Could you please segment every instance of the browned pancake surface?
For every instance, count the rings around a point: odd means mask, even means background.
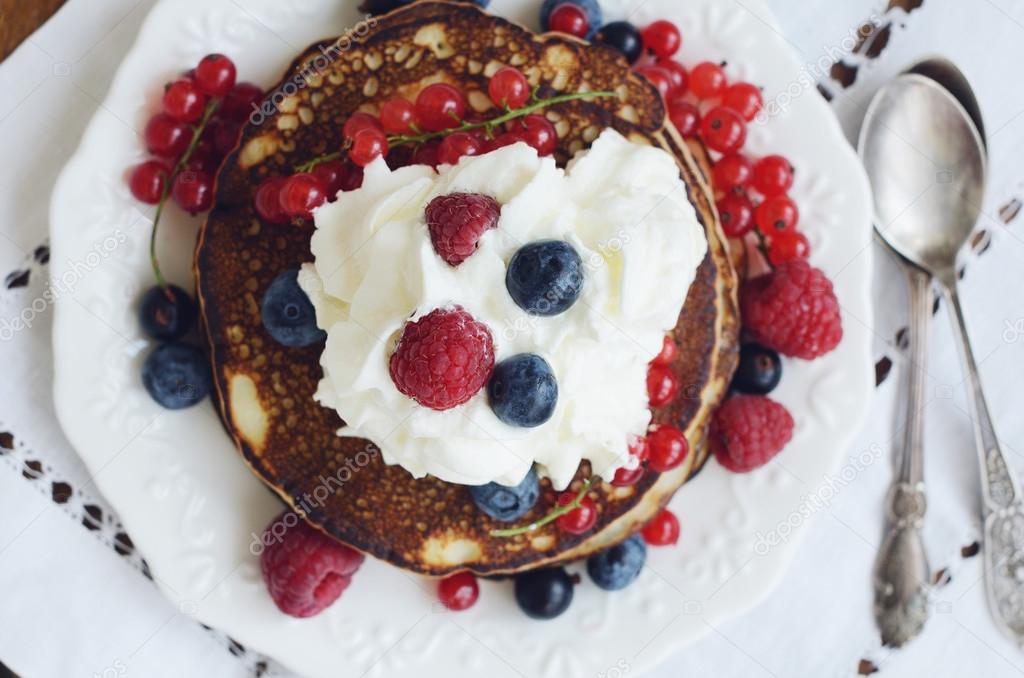
[[[583,555],[621,539],[645,522],[707,458],[703,438],[708,414],[722,396],[736,360],[735,283],[706,184],[685,145],[672,128],[664,129],[664,107],[655,90],[632,71],[616,52],[556,36],[540,36],[467,5],[425,1],[377,20],[377,25],[358,41],[335,53],[338,57],[325,72],[309,69],[332,44],[313,46],[295,65],[283,83],[295,82],[296,72],[312,73],[302,88],[278,88],[291,94],[262,124],[246,126],[238,150],[228,158],[219,176],[216,205],[201,234],[196,253],[196,271],[203,317],[209,340],[222,418],[252,469],[292,505],[305,511],[309,520],[338,539],[399,566],[433,575],[467,568],[482,573],[510,572]],[[567,92],[609,90],[619,96],[557,105],[544,111],[560,135],[556,158],[562,162],[589,145],[605,127],[612,127],[631,139],[660,145],[676,155],[692,201],[708,233],[709,253],[700,267],[674,334],[681,350],[674,366],[683,386],[676,401],[655,412],[655,421],[683,427],[694,450],[687,464],[670,474],[649,473],[630,489],[600,485],[591,492],[599,508],[598,526],[588,536],[569,535],[552,525],[516,538],[494,538],[488,532],[506,525],[492,521],[476,508],[466,488],[432,478],[414,479],[402,467],[385,465],[371,442],[334,435],[343,424],[334,411],[320,407],[311,399],[321,375],[321,344],[298,350],[278,345],[261,326],[259,307],[263,292],[278,273],[310,260],[312,227],[261,223],[251,205],[255,189],[266,176],[292,173],[294,166],[341,147],[342,123],[356,110],[374,112],[393,95],[412,99],[427,84],[446,81],[463,90],[476,114],[496,116],[486,95],[487,77],[506,63],[520,68],[544,98]],[[536,520],[552,509],[556,495],[545,480],[540,501],[521,522]]]

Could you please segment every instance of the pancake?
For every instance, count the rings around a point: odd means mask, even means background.
[[[644,525],[707,460],[705,437],[709,416],[724,395],[737,359],[738,319],[735,276],[715,212],[710,188],[687,145],[666,121],[659,93],[613,50],[553,34],[540,36],[471,5],[446,2],[420,2],[375,19],[375,25],[352,36],[311,46],[294,64],[277,89],[275,110],[245,126],[237,149],[226,159],[217,179],[215,206],[199,235],[195,259],[198,295],[214,373],[217,402],[223,422],[253,472],[319,530],[370,555],[415,572],[439,576],[463,569],[483,574],[511,573],[584,557],[623,539]],[[489,532],[509,525],[491,520],[475,506],[466,487],[429,478],[415,479],[400,466],[387,466],[371,441],[336,436],[343,423],[336,413],[312,400],[322,372],[319,361],[323,345],[289,349],[273,341],[260,322],[260,299],[277,274],[311,260],[312,225],[272,225],[259,221],[252,206],[254,192],[264,177],[292,173],[294,166],[342,147],[341,125],[357,109],[377,114],[380,104],[397,94],[412,100],[425,85],[444,81],[461,88],[476,113],[495,115],[485,91],[489,75],[506,63],[520,68],[544,99],[567,92],[613,90],[619,96],[568,102],[545,109],[560,136],[555,158],[562,165],[610,126],[633,141],[658,145],[674,155],[710,245],[673,333],[681,349],[673,367],[683,387],[675,401],[654,411],[654,421],[676,425],[686,432],[692,451],[684,465],[662,475],[648,471],[635,486],[622,488],[596,482],[590,493],[598,508],[597,525],[587,535],[570,535],[552,524],[518,537],[496,538]],[[557,494],[544,479],[540,500],[517,525],[538,520],[554,506]],[[585,462],[574,480],[575,489],[590,472]]]

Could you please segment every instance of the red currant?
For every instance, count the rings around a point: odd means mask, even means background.
[[[404,98],[396,97],[384,103],[380,111],[380,123],[384,130],[391,134],[402,135],[414,132],[416,121],[414,104]]]
[[[723,230],[729,238],[742,238],[750,231],[754,223],[754,207],[749,198],[741,193],[729,192],[716,204]]]
[[[162,197],[171,170],[166,162],[159,160],[149,160],[135,167],[131,174],[129,184],[132,195],[141,202],[148,204],[158,204]]]
[[[673,75],[667,70],[655,65],[637,67],[637,72],[645,77],[657,88],[663,99],[667,99],[673,91]]]
[[[548,156],[554,153],[557,147],[558,141],[557,133],[553,124],[541,115],[528,115],[518,121],[514,128],[514,133],[522,140],[535,149],[540,156]]]
[[[417,165],[428,165],[435,168],[440,164],[438,156],[440,141],[436,140],[432,140],[418,146],[413,156],[413,163]]]
[[[373,128],[365,128],[356,133],[352,140],[352,145],[349,151],[349,158],[357,165],[365,167],[378,158],[386,155],[388,151],[388,142],[385,133],[379,129]]]
[[[217,112],[221,117],[241,123],[249,118],[257,111],[265,93],[259,86],[249,82],[242,82],[236,84],[223,100]]]
[[[208,210],[212,207],[213,199],[213,178],[209,173],[201,170],[186,170],[179,173],[175,178],[172,189],[172,196],[175,202],[183,209],[194,215]]]
[[[364,179],[364,169],[351,163],[350,165],[346,165],[347,171],[343,176],[343,181],[341,185],[341,191],[346,192],[355,190],[361,187]]]
[[[489,81],[488,88],[488,94],[495,105],[502,108],[517,109],[523,107],[530,98],[530,89],[529,84],[524,74],[514,67],[505,66],[496,71]]]
[[[356,134],[365,129],[369,129],[382,130],[381,121],[369,114],[364,112],[354,112],[346,121],[343,126],[342,131],[343,138],[348,141],[353,141]]]
[[[339,192],[343,191],[351,180],[350,176],[354,169],[353,165],[337,160],[319,162],[310,172],[318,179],[328,200],[333,201]]]
[[[669,509],[664,509],[656,515],[648,525],[644,527],[641,533],[645,542],[653,546],[673,545],[677,543],[680,533],[680,526],[677,518]]]
[[[751,182],[753,171],[753,165],[749,158],[744,155],[737,153],[724,156],[714,163],[712,174],[713,183],[716,190],[725,192],[737,188],[744,188]]]
[[[689,452],[689,444],[684,434],[679,429],[669,425],[661,425],[655,424],[648,435],[648,443],[650,447],[650,457],[648,463],[650,468],[658,472],[666,472],[679,466],[686,458]]]
[[[438,586],[438,596],[442,604],[448,609],[454,611],[459,611],[467,609],[473,606],[479,597],[479,587],[476,577],[470,572],[459,572],[439,580]]]
[[[759,229],[766,235],[770,236],[774,232],[792,229],[799,220],[799,211],[795,202],[786,195],[768,196],[755,210],[755,221]]]
[[[484,145],[484,152],[487,153],[497,149],[517,143],[526,141],[522,135],[514,132],[505,132],[492,139],[486,141]]]
[[[794,259],[805,259],[809,257],[810,251],[810,245],[805,235],[794,229],[787,229],[770,235],[768,243],[768,259],[773,266],[777,266]]]
[[[592,499],[587,495],[580,501],[580,506],[558,517],[557,524],[563,531],[573,534],[583,534],[592,528],[596,522],[597,516],[597,509]],[[573,503],[578,493],[570,490],[559,495],[557,502],[559,506],[566,506]]]
[[[644,47],[654,53],[658,58],[665,59],[671,57],[678,51],[682,40],[678,28],[671,22],[664,20],[659,20],[649,25],[642,31],[642,35]]]
[[[287,179],[279,176],[265,178],[257,189],[254,198],[254,206],[258,216],[265,221],[274,224],[286,224],[291,220],[282,208],[280,198],[281,191]]]
[[[209,122],[205,136],[212,141],[213,151],[218,162],[233,151],[239,139],[242,123],[236,120],[215,118]]]
[[[585,10],[573,3],[563,3],[553,9],[548,18],[548,24],[549,30],[568,34],[580,38],[586,38],[590,30],[590,22]]]
[[[742,147],[746,138],[746,126],[740,115],[731,109],[719,106],[710,110],[701,121],[700,135],[709,148],[724,154],[733,153]]]
[[[202,117],[206,102],[204,96],[190,80],[179,80],[166,88],[162,101],[164,111],[173,118],[179,121],[188,123],[197,121]]]
[[[324,203],[326,199],[326,188],[316,175],[304,172],[293,175],[287,178],[280,190],[279,199],[282,210],[289,216],[307,220],[312,219],[312,211]]]
[[[228,94],[235,85],[236,75],[236,68],[232,60],[221,54],[211,54],[204,57],[199,63],[195,71],[195,81],[199,90],[210,97],[223,97]]]
[[[689,139],[696,137],[700,126],[700,113],[698,108],[693,104],[681,99],[677,99],[669,102],[669,118],[671,122],[683,138]]]
[[[656,66],[668,72],[671,78],[672,84],[672,88],[670,92],[670,96],[679,96],[685,93],[688,87],[689,77],[688,71],[683,65],[676,61],[669,59],[665,59],[655,62]]]
[[[731,85],[726,88],[722,96],[722,105],[735,111],[748,122],[753,120],[763,105],[763,99],[760,89],[750,83],[740,82]]]
[[[443,139],[438,150],[438,164],[456,165],[463,156],[474,156],[480,154],[483,145],[477,138],[466,132],[454,132]]]
[[[710,62],[700,62],[690,72],[690,91],[700,99],[710,99],[719,96],[725,88],[727,83],[727,78],[723,69],[717,64]]]
[[[678,354],[678,346],[673,336],[667,334],[663,340],[663,345],[661,351],[652,361],[653,364],[662,365],[667,365],[672,363]]]
[[[451,128],[460,125],[465,115],[467,105],[466,100],[462,93],[453,86],[443,83],[436,83],[428,86],[421,91],[416,99],[415,106],[417,118],[426,131],[436,132]]]
[[[216,152],[213,143],[207,140],[201,140],[193,150],[186,165],[187,169],[198,170],[202,170],[214,174],[219,167],[222,158]]]
[[[644,474],[645,470],[642,465],[638,465],[635,469],[628,469],[624,467],[617,469],[611,481],[612,486],[620,487],[633,486]]]
[[[144,131],[144,139],[148,150],[156,156],[175,160],[184,154],[193,139],[193,132],[188,126],[172,118],[166,114],[162,113],[156,115],[148,122]]]
[[[678,394],[680,384],[678,378],[672,369],[665,365],[653,364],[648,367],[647,384],[650,407],[660,407],[668,404],[673,401]]]
[[[769,155],[755,162],[752,183],[754,188],[764,196],[771,196],[787,192],[793,183],[793,169],[788,160],[781,155]]]

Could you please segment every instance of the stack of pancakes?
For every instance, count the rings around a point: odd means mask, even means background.
[[[739,321],[735,296],[737,281],[716,213],[706,169],[668,121],[660,94],[614,50],[555,34],[540,35],[464,3],[420,2],[375,19],[371,28],[308,48],[269,97],[265,115],[254,116],[218,175],[215,207],[200,234],[194,263],[222,420],[252,470],[313,525],[342,542],[405,569],[435,576],[466,569],[482,575],[510,573],[585,557],[630,536],[652,518],[707,460],[706,430],[712,412],[724,396],[737,359]],[[312,399],[322,372],[319,362],[322,344],[292,349],[276,343],[262,326],[259,301],[275,276],[312,259],[309,246],[314,226],[272,225],[258,219],[252,196],[264,177],[293,174],[295,166],[343,147],[342,124],[355,111],[377,114],[382,103],[398,95],[411,100],[426,85],[446,81],[465,93],[473,111],[489,118],[498,114],[486,94],[489,76],[505,64],[519,68],[544,98],[571,92],[615,91],[615,98],[590,98],[552,106],[543,111],[560,135],[556,159],[562,165],[610,126],[633,141],[657,145],[674,155],[709,244],[673,333],[680,350],[673,366],[682,386],[675,401],[653,411],[654,422],[675,425],[685,432],[692,450],[685,464],[667,473],[648,472],[630,488],[596,482],[589,493],[599,509],[596,527],[585,535],[567,534],[552,523],[522,536],[499,538],[489,532],[509,526],[492,520],[476,507],[467,488],[428,477],[415,479],[402,467],[385,465],[373,442],[335,435],[345,422]],[[557,495],[544,480],[540,500],[517,525],[540,519],[553,508]],[[573,485],[590,475],[584,462]]]

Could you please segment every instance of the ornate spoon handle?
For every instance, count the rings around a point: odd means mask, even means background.
[[[974,430],[982,481],[984,524],[985,577],[987,594],[991,611],[1001,629],[1019,643],[1024,642],[1024,506],[1020,487],[1003,454],[989,413],[961,306],[955,276],[942,281],[945,296],[952,311],[952,318],[968,383],[968,398]]]
[[[920,533],[926,502],[923,480],[923,413],[927,340],[931,313],[931,276],[910,265],[906,265],[911,300],[909,338],[909,371],[905,433],[898,472],[888,496],[887,510],[888,530],[876,560],[874,576],[875,598],[875,615],[884,645],[899,647],[918,635],[928,617],[929,566]]]

